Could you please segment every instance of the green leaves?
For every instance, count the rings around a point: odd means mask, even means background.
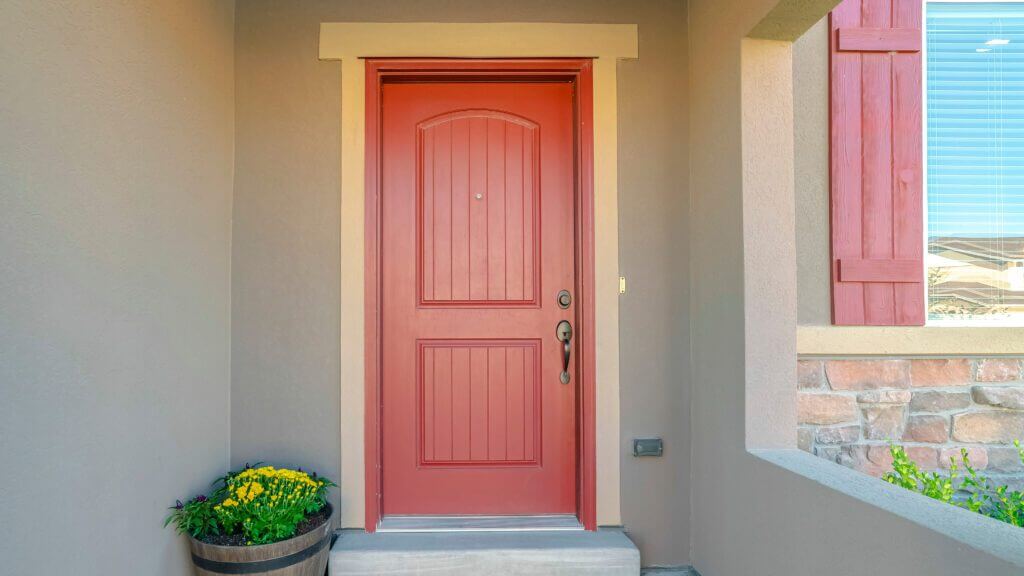
[[[199,539],[211,534],[220,534],[220,527],[215,516],[212,502],[202,494],[185,503],[177,502],[175,506],[170,508],[171,512],[164,521],[163,526],[167,527],[171,522],[175,523],[176,531],[180,534],[187,534]]]
[[[947,477],[936,473],[925,473],[907,455],[901,446],[890,444],[890,453],[893,459],[893,470],[883,475],[883,480],[897,486],[914,491],[931,498],[970,510],[1019,527],[1024,527],[1024,493],[1010,490],[1007,486],[994,486],[988,478],[982,475],[971,465],[967,449],[961,448],[959,463],[955,457],[950,457],[950,472]],[[1024,464],[1024,451],[1019,442],[1015,442],[1020,458]],[[958,472],[962,466],[963,472],[962,478],[957,486]]]
[[[953,485],[956,475],[956,463],[952,462],[951,473],[948,477],[942,476],[937,473],[926,473],[920,470],[917,464],[908,457],[902,447],[890,444],[890,452],[893,458],[893,471],[883,475],[883,480],[895,485],[918,492],[924,495],[947,503],[951,501],[955,493]]]

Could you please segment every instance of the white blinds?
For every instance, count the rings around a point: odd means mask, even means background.
[[[927,200],[929,320],[934,322],[1024,324],[1024,2],[931,2],[926,5]]]

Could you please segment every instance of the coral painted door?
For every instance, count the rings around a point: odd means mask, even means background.
[[[575,301],[564,309],[557,304],[559,290],[574,290],[574,170],[573,87],[569,82],[426,82],[385,84],[382,88],[381,255],[382,503],[384,515],[511,515],[576,513],[576,370],[569,364],[570,383],[561,383],[565,348],[555,333],[560,320],[574,321]],[[577,338],[571,339],[571,360],[576,360]]]

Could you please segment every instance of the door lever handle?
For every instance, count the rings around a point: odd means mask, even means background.
[[[561,320],[556,327],[556,336],[558,340],[562,342],[563,352],[563,369],[560,375],[560,380],[562,384],[568,384],[570,380],[569,370],[571,350],[571,341],[573,334],[572,326],[568,320]]]

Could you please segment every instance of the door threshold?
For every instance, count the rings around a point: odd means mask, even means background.
[[[491,532],[514,531],[573,531],[584,530],[576,515],[491,516],[470,515],[466,516],[401,516],[389,515],[382,518],[377,528],[377,532],[468,532],[472,531]]]

